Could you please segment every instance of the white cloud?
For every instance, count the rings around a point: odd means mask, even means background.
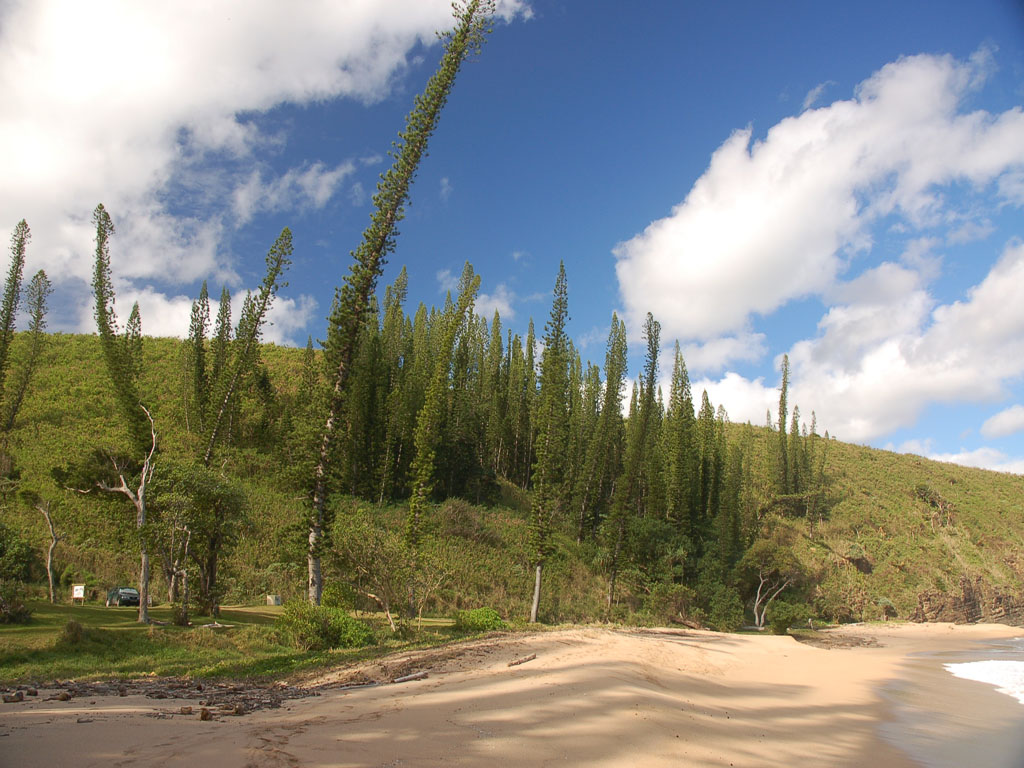
[[[444,269],[437,271],[436,276],[439,286],[440,293],[451,293],[454,299],[458,290],[458,278],[454,275],[450,269]]]
[[[980,430],[982,435],[988,438],[995,438],[1004,437],[1024,431],[1024,405],[1017,404],[994,415],[985,421]]]
[[[440,188],[439,193],[442,200],[447,201],[450,197],[453,191],[453,186],[448,177],[442,177],[440,180]]]
[[[925,457],[929,459],[1001,472],[1024,474],[1024,459],[1017,459],[1010,457],[998,450],[986,447],[982,447],[974,450],[955,453],[948,453],[930,454]]]
[[[816,410],[819,425],[842,439],[864,443],[915,423],[925,407],[932,403],[997,401],[1007,396],[1008,384],[1024,374],[1024,244],[1012,241],[983,280],[967,292],[966,299],[939,306],[903,266],[887,263],[869,271],[836,293],[850,301],[831,307],[819,323],[819,336],[795,343],[789,352],[791,371],[789,403],[799,405],[804,415]],[[777,400],[777,391],[765,387],[760,379],[752,381],[730,372],[720,382],[701,382],[734,413],[763,413],[765,401]],[[987,436],[996,436],[1017,414],[1011,408],[989,421]]]
[[[499,283],[492,294],[483,293],[479,294],[475,304],[475,310],[476,314],[490,321],[497,310],[502,320],[512,320],[516,315],[513,304],[517,299],[515,292],[511,291],[505,283]]]
[[[829,80],[819,84],[810,90],[805,97],[802,104],[803,111],[809,109],[816,103],[827,88],[838,84],[833,80]]]
[[[702,393],[706,390],[712,404],[716,409],[720,405],[724,406],[731,422],[738,423],[750,422],[755,425],[765,425],[767,413],[771,412],[773,423],[777,419],[779,392],[777,388],[765,385],[763,379],[749,380],[735,372],[729,372],[717,381],[705,378],[690,382],[696,410],[700,407]]]
[[[720,371],[735,362],[759,360],[766,353],[765,334],[750,332],[733,336],[719,337],[700,344],[687,344],[682,347],[683,357],[689,369],[696,371]]]
[[[238,178],[211,170],[210,158],[238,164],[287,137],[262,135],[250,116],[287,102],[301,104],[344,97],[373,102],[388,95],[415,45],[435,43],[435,30],[452,26],[448,0],[394,0],[390,2],[312,0],[297,14],[292,7],[267,0],[208,3],[188,0],[167,5],[121,0],[95,4],[17,0],[0,6],[0,88],[5,98],[0,122],[0,208],[10,220],[0,222],[8,230],[24,216],[33,230],[31,268],[44,267],[60,288],[71,282],[70,296],[80,298],[90,277],[92,244],[91,211],[98,201],[106,205],[120,231],[112,251],[114,275],[144,284],[234,275],[231,257],[221,246],[225,215],[233,204],[243,221],[257,211],[298,205],[323,206],[349,171],[345,165],[329,169],[314,161],[270,181],[249,177],[233,197]],[[166,207],[167,192],[177,186],[207,197],[192,208],[203,213],[180,216]],[[530,10],[519,0],[502,0],[498,12],[507,19]]]
[[[245,181],[236,188],[233,194],[233,209],[239,223],[246,223],[259,213],[292,210],[306,208],[321,208],[327,203],[343,180],[355,171],[355,164],[349,160],[331,169],[326,169],[320,161],[302,168],[294,168],[266,183],[258,170],[253,170]]]
[[[301,295],[296,298],[276,296],[271,307],[262,334],[263,341],[292,346],[305,344],[307,334],[303,331],[313,318],[318,307],[316,300],[309,295]]]
[[[872,248],[871,223],[892,214],[907,231],[945,224],[948,202],[938,192],[944,186],[963,182],[977,189],[990,184],[1008,202],[1015,185],[1009,180],[1024,167],[1024,112],[1018,107],[996,115],[980,111],[964,113],[959,110],[967,95],[979,85],[992,65],[983,53],[964,63],[947,56],[914,56],[886,65],[858,87],[854,98],[787,118],[770,129],[763,140],[752,141],[751,129],[737,131],[714,152],[709,167],[669,217],[654,222],[641,233],[616,247],[616,270],[630,328],[639,328],[648,310],[662,322],[664,338],[706,340],[746,330],[752,316],[771,313],[793,299],[826,293],[846,270],[853,254]]]
[[[191,309],[194,297],[181,295],[169,296],[148,286],[139,289],[130,287],[118,293],[115,306],[121,330],[134,302],[139,303],[143,332],[147,336],[184,338],[188,333],[191,317]],[[313,317],[318,305],[315,299],[304,294],[296,298],[278,296],[274,298],[262,329],[261,339],[281,345],[296,345],[304,342],[306,334],[300,333]],[[91,304],[81,306],[78,316],[77,330],[86,333],[96,330]],[[242,290],[232,294],[232,322],[236,328],[246,291]],[[211,317],[216,317],[220,304],[216,299],[210,298]]]

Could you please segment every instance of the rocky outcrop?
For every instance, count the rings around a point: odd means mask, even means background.
[[[1024,593],[1015,593],[1007,589],[992,586],[979,577],[972,580],[965,576],[961,578],[959,590],[946,593],[935,590],[929,590],[918,595],[918,607],[910,619],[919,622],[951,622],[959,624],[985,622],[1024,626]]]

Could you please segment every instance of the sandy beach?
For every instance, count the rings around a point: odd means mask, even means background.
[[[920,765],[921,744],[942,756],[942,739],[955,736],[957,724],[990,746],[992,761],[975,751],[971,766],[1001,765],[1016,746],[1005,739],[1024,719],[1024,706],[986,685],[956,679],[920,655],[954,652],[981,642],[1024,635],[1024,629],[995,625],[895,624],[849,627],[818,633],[822,648],[786,637],[718,634],[691,630],[640,630],[584,628],[494,637],[340,670],[310,683],[320,695],[285,701],[281,707],[236,716],[211,705],[212,720],[200,721],[197,702],[129,696],[80,696],[60,702],[44,690],[20,703],[0,705],[0,765],[21,767],[146,765],[230,768],[237,766],[492,766],[497,761],[507,765],[680,766],[775,766],[804,764],[885,768]],[[424,670],[427,678],[392,684],[394,678]],[[340,687],[368,679],[382,684],[360,688]]]

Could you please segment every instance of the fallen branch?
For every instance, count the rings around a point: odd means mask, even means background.
[[[536,654],[531,654],[531,655],[510,661],[507,666],[511,667],[516,666],[536,659],[537,658]]]
[[[428,678],[428,671],[421,671],[397,678],[392,682],[397,683],[401,683]]]

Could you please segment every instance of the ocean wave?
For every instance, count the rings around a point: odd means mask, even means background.
[[[1024,705],[1024,661],[1014,660],[1000,660],[991,659],[960,663],[948,663],[943,665],[949,672],[958,677],[985,683],[995,686],[998,691],[1016,698],[1020,703]]]

